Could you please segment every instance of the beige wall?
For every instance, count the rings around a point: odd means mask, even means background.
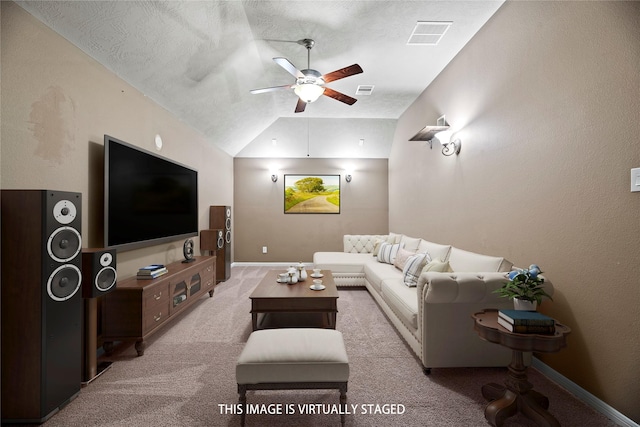
[[[82,208],[82,227],[83,247],[101,247],[103,219],[103,137],[105,133],[154,152],[154,136],[160,134],[165,145],[159,154],[199,170],[200,228],[208,228],[208,205],[232,204],[233,162],[231,157],[215,148],[200,134],[191,129],[68,42],[13,3],[2,2],[1,55],[1,163],[0,186],[4,189],[48,189],[81,192],[83,197]],[[182,241],[117,254],[119,277],[132,276],[140,266],[153,262],[168,263],[182,258]]]
[[[272,159],[235,158],[234,163],[234,240],[234,262],[311,262],[314,251],[342,251],[342,235],[347,234],[385,234],[388,230],[388,200],[387,159],[294,159],[290,158]],[[336,174],[341,175],[341,214],[284,214],[284,174]],[[351,168],[353,178],[350,183],[344,182],[345,168]],[[271,167],[279,170],[277,183],[271,182]],[[268,246],[268,254],[262,254],[262,246]]]
[[[572,328],[567,348],[556,354],[541,355],[542,361],[635,421],[640,421],[640,333],[640,193],[630,193],[630,168],[640,167],[640,2],[507,2],[399,120],[389,163],[390,231],[416,235],[477,252],[505,256],[520,267],[537,262],[557,288],[553,302],[544,302],[541,309]],[[432,151],[426,144],[407,140],[424,126],[433,123],[442,113],[464,143],[459,157],[444,157],[435,145]],[[405,201],[410,199],[412,208],[407,209]]]

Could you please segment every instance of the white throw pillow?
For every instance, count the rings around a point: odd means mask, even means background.
[[[427,253],[421,253],[410,256],[405,265],[403,271],[403,281],[406,286],[411,287],[416,287],[418,279],[425,265],[431,261],[431,256]]]
[[[450,266],[448,261],[442,261],[438,259],[429,262],[425,265],[422,271],[425,272],[453,272]]]
[[[374,257],[377,257],[381,244],[385,242],[383,239],[377,238],[375,241],[374,245],[373,254]]]
[[[382,243],[377,257],[378,262],[384,263],[393,264],[396,257],[397,253],[400,248],[400,244],[396,244]]]
[[[415,255],[415,253],[413,252],[408,251],[403,248],[400,248],[397,253],[397,254],[393,263],[395,267],[402,271],[403,271],[405,265],[407,261],[411,256]]]

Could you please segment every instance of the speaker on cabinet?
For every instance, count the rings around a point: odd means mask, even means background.
[[[83,275],[82,290],[82,294],[83,298],[95,298],[105,294],[114,290],[117,281],[116,262],[116,249],[92,248],[86,248],[82,250],[82,271]]]
[[[83,275],[82,288],[82,294],[84,301],[83,343],[82,358],[82,385],[86,385],[108,368],[111,364],[106,362],[98,366],[97,353],[100,319],[97,298],[116,289],[117,278],[116,265],[116,249],[86,248],[82,250],[82,271]]]
[[[0,197],[1,205],[1,245],[2,261],[1,282],[2,290],[1,315],[2,355],[1,390],[2,423],[20,422],[42,423],[79,394],[81,378],[82,320],[83,307],[81,291],[81,197],[81,193],[43,190],[2,190]]]
[[[223,230],[224,234],[224,247],[217,252],[216,267],[217,271],[216,278],[219,281],[225,281],[230,278],[231,266],[231,245],[232,235],[231,231],[232,227],[232,223],[231,206],[210,206],[210,229],[216,229]]]

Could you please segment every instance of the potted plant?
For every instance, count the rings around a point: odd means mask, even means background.
[[[541,304],[543,296],[552,300],[550,295],[546,293],[543,286],[544,278],[540,276],[542,272],[536,264],[531,264],[528,269],[519,269],[511,271],[508,275],[509,280],[502,287],[493,291],[502,297],[506,297],[514,300],[514,309],[534,311],[539,303]]]

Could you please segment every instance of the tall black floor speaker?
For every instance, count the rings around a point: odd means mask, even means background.
[[[83,305],[81,289],[82,278],[81,269],[81,193],[41,190],[1,190],[1,292],[1,331],[2,360],[1,365],[2,423],[42,423],[79,394],[81,386],[81,364]]]
[[[231,206],[210,206],[210,221],[209,228],[223,230],[224,234],[224,248],[216,252],[216,280],[221,281],[225,281],[230,278],[231,270],[231,255],[232,233],[232,223]]]

